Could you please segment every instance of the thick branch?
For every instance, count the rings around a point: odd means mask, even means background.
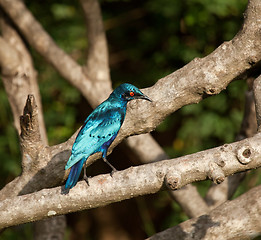
[[[0,199],[6,199],[4,198],[15,196],[19,194],[24,194],[32,192],[40,188],[35,188],[35,184],[40,185],[42,184],[36,183],[27,185],[32,181],[33,177],[37,174],[39,170],[45,167],[45,162],[41,161],[42,157],[48,156],[47,148],[43,144],[40,134],[39,130],[38,113],[38,108],[36,104],[36,101],[33,95],[29,95],[27,99],[25,108],[24,109],[24,114],[20,118],[21,132],[20,137],[20,141],[22,156],[22,174],[13,181],[5,186],[1,191]]]
[[[201,217],[191,219],[176,226],[154,235],[147,239],[154,240],[163,240],[172,239],[175,235],[175,239],[185,240],[199,239],[203,240],[216,239],[220,240],[235,239],[252,239],[261,233],[260,217],[261,215],[261,186],[259,186],[254,188],[232,201],[227,201],[212,211],[208,214],[200,216]]]
[[[261,140],[261,134],[259,133],[253,137],[237,142],[190,155],[171,160],[167,160],[130,168],[120,172],[116,172],[112,178],[109,174],[97,176],[89,180],[90,186],[88,187],[84,181],[79,182],[67,195],[61,195],[61,188],[44,189],[38,192],[1,201],[0,206],[0,228],[37,220],[52,216],[96,207],[146,194],[154,193],[163,188],[165,182],[171,189],[177,189],[191,182],[203,180],[209,178],[218,183],[224,180],[225,177],[232,174],[261,166],[261,147],[259,143]]]

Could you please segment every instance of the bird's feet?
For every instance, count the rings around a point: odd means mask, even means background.
[[[111,165],[105,157],[103,157],[104,162],[108,164],[111,168],[112,170],[110,174],[112,178],[114,176],[112,175],[116,172],[117,172],[116,168]]]
[[[83,178],[89,187],[89,183],[88,178],[86,172],[86,163],[85,161],[84,167],[84,171]]]
[[[111,177],[113,177],[113,174],[118,171],[114,168],[113,169],[110,174]]]
[[[84,179],[88,186],[90,186],[89,183],[88,178],[85,174],[83,178]]]

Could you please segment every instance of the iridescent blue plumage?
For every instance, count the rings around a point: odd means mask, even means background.
[[[143,94],[139,89],[132,85],[125,83],[116,88],[111,94],[107,100],[102,103],[88,116],[79,132],[73,145],[71,155],[65,167],[65,169],[71,168],[70,173],[65,185],[65,190],[70,189],[76,185],[83,166],[89,156],[97,152],[101,152],[103,160],[112,168],[112,172],[117,171],[106,159],[108,148],[116,137],[124,120],[126,114],[127,102],[134,99],[143,99],[151,101],[148,97]],[[84,170],[84,178],[87,182],[87,177]]]

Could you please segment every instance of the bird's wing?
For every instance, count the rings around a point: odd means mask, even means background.
[[[121,126],[124,119],[124,112],[118,110],[121,109],[110,108],[104,109],[100,109],[96,110],[88,117],[80,131],[77,136],[74,144],[72,149],[72,153],[66,165],[65,169],[68,169],[83,158],[87,158],[94,153],[100,151],[103,144],[109,141],[113,136],[117,134]]]

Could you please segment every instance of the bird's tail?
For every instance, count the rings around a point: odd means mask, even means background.
[[[76,184],[79,178],[83,165],[85,161],[85,158],[82,158],[82,159],[72,166],[67,180],[65,186],[65,190],[67,190],[73,188]]]

